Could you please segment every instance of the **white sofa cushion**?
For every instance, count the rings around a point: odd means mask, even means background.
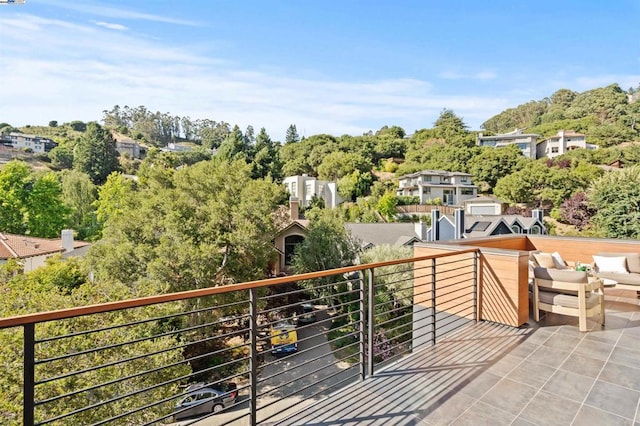
[[[626,263],[626,257],[622,256],[620,257],[616,257],[598,256],[594,255],[593,258],[598,272],[609,273],[629,274]]]

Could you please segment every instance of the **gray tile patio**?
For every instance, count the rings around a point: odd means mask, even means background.
[[[435,348],[429,348],[406,358],[388,367],[372,378],[342,390],[278,424],[285,425],[552,425],[640,425],[640,306],[634,292],[606,289],[606,324],[604,328],[590,320],[590,332],[580,333],[576,318],[547,314],[538,325],[531,320],[527,326],[518,329],[486,322],[463,328],[441,340]]]

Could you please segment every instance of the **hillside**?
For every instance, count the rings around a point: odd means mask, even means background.
[[[563,129],[570,129],[587,135],[590,143],[594,143],[603,147],[616,145],[626,142],[640,141],[640,102],[634,96],[640,88],[624,91],[616,83],[608,86],[579,93],[566,89],[558,90],[549,97],[536,101],[532,101],[504,111],[485,121],[481,126],[484,130],[495,133],[503,133],[519,128],[526,128],[527,132],[550,136]],[[635,99],[630,104],[629,97]]]

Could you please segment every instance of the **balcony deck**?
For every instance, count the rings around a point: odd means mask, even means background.
[[[433,347],[406,358],[377,373],[375,377],[348,388],[277,424],[286,425],[412,425],[416,424],[435,425],[532,425],[585,425],[625,425],[640,424],[638,405],[640,398],[640,301],[630,291],[606,289],[606,327],[602,327],[593,321],[589,321],[590,332],[579,333],[576,318],[547,313],[539,325],[531,320],[525,327],[517,328],[487,322],[483,322],[460,329]]]

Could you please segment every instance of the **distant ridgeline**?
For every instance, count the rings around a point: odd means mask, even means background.
[[[626,142],[640,140],[640,87],[623,90],[616,83],[606,87],[594,89],[580,93],[565,89],[558,90],[549,97],[536,101],[532,101],[506,110],[484,122],[481,127],[488,132],[501,133],[526,128],[528,133],[535,133],[545,136],[549,136],[563,129],[570,129],[587,135],[590,142],[604,147]]]

